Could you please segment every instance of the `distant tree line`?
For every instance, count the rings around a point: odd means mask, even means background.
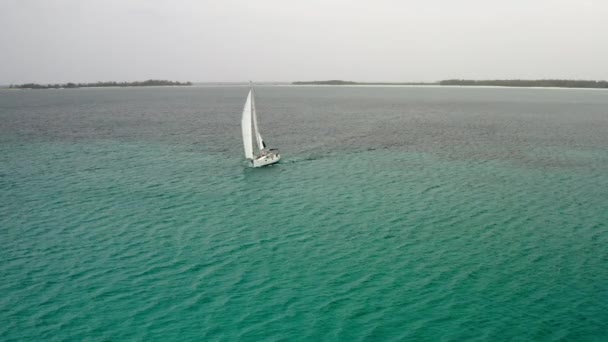
[[[398,83],[390,82],[358,82],[338,80],[314,81],[300,81],[292,82],[293,85],[447,85],[470,86],[495,86],[518,87],[559,87],[582,88],[608,88],[608,81],[578,80],[545,79],[543,80],[522,80],[518,79],[504,80],[475,80],[453,79],[436,82],[425,83],[423,82],[402,82]]]
[[[69,88],[92,87],[128,87],[151,86],[191,86],[192,82],[183,82],[164,80],[151,80],[130,82],[117,82],[113,81],[109,82],[83,83],[50,84],[41,84],[31,83],[15,85],[11,84],[8,88],[25,89],[48,89]]]
[[[439,82],[440,85],[478,86],[497,86],[520,87],[559,87],[582,88],[608,88],[608,81],[580,80],[551,79],[533,80],[523,80],[519,79],[503,80],[476,80],[454,79],[444,80]]]

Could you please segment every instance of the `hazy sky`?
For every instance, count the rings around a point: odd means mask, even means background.
[[[362,81],[431,81],[449,78],[541,78],[608,79],[608,0],[602,0],[350,0],[248,0],[0,0],[0,84],[32,82],[48,82],[162,79],[200,81],[283,81],[325,79],[340,79]]]

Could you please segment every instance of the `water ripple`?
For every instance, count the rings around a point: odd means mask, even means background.
[[[238,129],[239,88],[175,93],[168,100],[155,90],[108,93],[94,91],[78,95],[105,105],[71,107],[55,98],[38,99],[45,104],[1,115],[14,132],[0,144],[0,235],[4,244],[0,250],[0,340],[455,340],[594,340],[606,333],[608,258],[607,173],[605,97],[572,93],[555,98],[542,91],[533,97],[526,92],[486,91],[484,97],[451,93],[427,93],[416,88],[396,90],[305,90],[307,97],[286,88],[265,91],[264,124],[284,153],[284,160],[271,168],[255,169],[243,167]],[[562,97],[593,97],[577,120]],[[48,92],[16,92],[17,96],[47,96]],[[278,113],[306,113],[286,120]],[[337,131],[336,121],[349,126]]]

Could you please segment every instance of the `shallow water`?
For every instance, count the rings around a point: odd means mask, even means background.
[[[291,87],[258,87],[256,91],[261,130],[270,146],[282,149],[281,164],[254,170],[243,163],[239,116],[248,89],[241,87],[214,87],[0,91],[0,237],[0,340],[246,340],[511,340],[602,340],[608,333],[608,92],[595,90],[401,87]]]

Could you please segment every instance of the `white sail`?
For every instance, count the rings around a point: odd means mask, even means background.
[[[261,135],[258,128],[257,116],[256,112],[254,96],[252,92],[251,102],[252,100],[252,106],[253,124],[257,145],[259,150],[261,150],[265,148],[265,146]]]
[[[252,92],[250,89],[243,111],[241,124],[243,141],[245,156],[248,159],[253,159],[253,151],[252,128]]]

